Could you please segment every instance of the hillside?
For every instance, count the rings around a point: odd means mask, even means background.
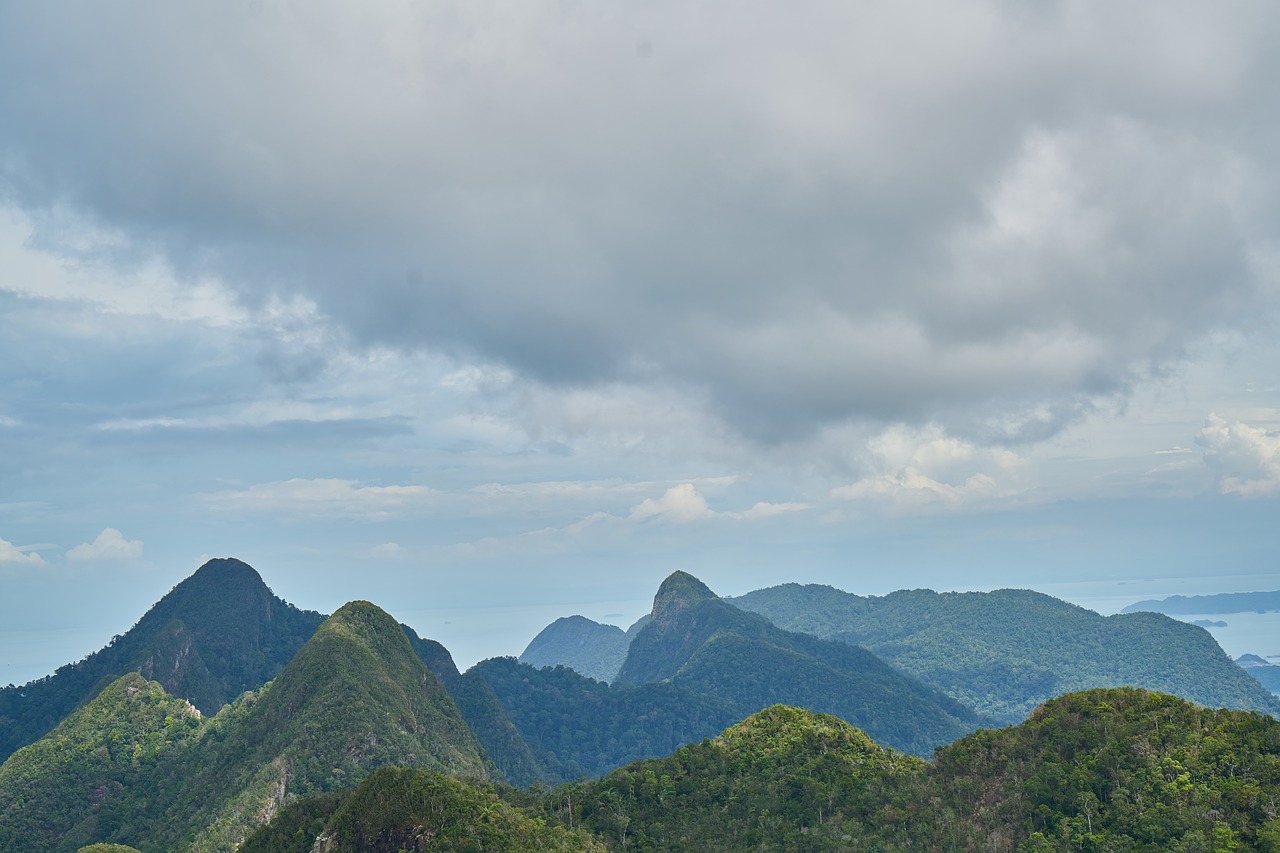
[[[1129,685],[1170,693],[1204,705],[1280,713],[1280,702],[1235,665],[1206,631],[1159,614],[1137,613],[1107,617],[1030,590],[1001,590],[989,593],[938,593],[927,590],[901,591],[881,597],[860,597],[825,586],[790,584],[757,591],[732,600],[733,605],[765,616],[780,627],[865,647],[902,671],[911,674],[971,708],[1009,724],[1021,721],[1033,708],[1055,695],[1092,688]]]
[[[128,632],[78,663],[64,665],[50,676],[24,685],[0,689],[0,760],[49,731],[102,685],[125,673],[136,672],[161,684],[170,695],[186,699],[206,714],[212,714],[246,690],[254,689],[274,677],[325,619],[321,614],[300,610],[275,596],[252,567],[235,559],[211,560],[162,598]]]
[[[478,663],[464,676],[480,678],[493,691],[552,782],[598,776],[636,759],[670,754],[684,744],[716,734],[741,716],[733,703],[666,682],[631,686],[611,685],[591,679],[565,667],[535,669],[510,658],[495,658]]]
[[[488,776],[482,750],[449,695],[413,651],[405,632],[387,614],[367,602],[352,602],[328,618],[271,684],[228,705],[217,716],[199,723],[194,735],[157,751],[150,762],[145,750],[138,753],[142,764],[114,761],[97,788],[111,795],[74,796],[54,779],[34,788],[63,802],[71,825],[89,827],[81,836],[59,834],[55,845],[46,836],[17,835],[6,849],[72,851],[87,841],[123,842],[144,851],[229,851],[290,798],[348,787],[378,767],[394,764],[441,770],[481,781]],[[99,719],[106,730],[101,739],[112,745],[151,718],[104,704],[101,696],[67,721],[77,727]],[[25,779],[46,763],[31,760],[53,749],[55,733],[11,757],[0,770],[4,779]],[[0,786],[0,799],[28,797],[27,792]],[[75,755],[99,748],[88,744],[70,752]]]
[[[519,661],[537,668],[560,665],[568,667],[588,677],[607,682],[614,680],[625,659],[631,640],[649,619],[645,616],[625,632],[617,626],[601,624],[581,616],[570,616],[555,620],[538,634],[518,657]]]
[[[1123,688],[1088,691],[1053,700],[1019,726],[978,732],[940,750],[931,765],[881,748],[839,720],[790,708],[772,707],[727,730],[720,738],[688,746],[670,757],[638,762],[597,781],[560,787],[541,800],[548,818],[592,830],[614,850],[636,849],[652,851],[875,850],[885,853],[980,850],[1002,853],[1065,853],[1069,851],[1280,851],[1280,824],[1274,805],[1280,786],[1280,721],[1240,711],[1209,711],[1168,695]]]
[[[429,850],[438,853],[466,853],[489,851],[508,853],[561,853],[603,851],[605,846],[585,833],[552,826],[499,799],[495,794],[441,774],[387,766],[369,775],[354,791],[325,799],[303,801],[284,812],[248,839],[238,853],[402,853],[409,850]]]
[[[771,704],[784,703],[832,714],[864,729],[880,742],[922,756],[979,726],[978,715],[951,699],[897,671],[865,649],[780,629],[759,615],[744,611],[722,600],[696,578],[679,571],[662,583],[655,597],[651,621],[635,636],[616,682],[620,685],[668,681],[691,691],[725,700],[743,717]]]

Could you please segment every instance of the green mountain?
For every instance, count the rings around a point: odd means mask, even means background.
[[[436,773],[387,766],[372,773],[353,791],[339,797],[300,801],[255,833],[239,849],[239,853],[395,853],[411,850],[428,850],[442,853],[492,851],[506,853],[569,853],[575,851],[604,853],[604,846],[584,832],[552,826],[474,785]]]
[[[914,676],[973,709],[1009,725],[1023,719],[1032,709],[1051,697],[1089,688],[1130,685],[1177,695],[1203,705],[1280,713],[1280,702],[1232,662],[1206,630],[1148,611],[1107,617],[1031,590],[1001,590],[989,593],[939,593],[927,590],[900,591],[881,597],[861,597],[826,586],[789,584],[753,592],[732,600],[733,605],[764,616],[780,627],[865,647],[903,672]]]
[[[875,850],[879,826],[901,822],[893,810],[900,789],[910,791],[920,787],[927,774],[927,762],[879,746],[859,730],[837,718],[779,704],[765,709],[724,731],[719,737],[684,747],[670,757],[641,761],[617,770],[601,780],[562,787],[549,793],[543,805],[550,818],[588,828],[607,842],[610,848],[661,851],[716,850]]]
[[[540,759],[515,724],[488,682],[477,672],[460,673],[447,649],[436,641],[421,638],[407,626],[402,626],[415,652],[439,680],[455,701],[464,719],[503,778],[512,785],[522,786],[561,780],[555,761]],[[638,756],[629,756],[614,766]]]
[[[229,851],[291,799],[353,785],[374,769],[391,764],[438,770],[482,781],[488,776],[482,750],[446,690],[414,652],[404,630],[388,615],[368,602],[351,602],[327,619],[272,683],[255,693],[247,693],[210,719],[193,724],[191,714],[166,713],[163,721],[188,737],[155,736],[153,719],[113,700],[142,682],[137,675],[124,676],[46,738],[12,756],[0,769],[0,802],[25,802],[35,790],[69,810],[64,823],[83,829],[77,834],[58,833],[53,844],[47,830],[19,827],[4,850],[73,850],[85,843],[98,841],[130,844],[145,853],[164,851]],[[43,770],[50,762],[31,759],[51,751],[77,755],[105,750],[108,760],[88,799]],[[144,742],[132,764],[113,753],[117,741],[128,749],[132,738]],[[80,746],[62,747],[54,738],[71,739]],[[157,702],[187,704],[161,694]]]
[[[1269,592],[1223,593],[1210,595],[1192,596],[1177,595],[1157,600],[1144,600],[1122,608],[1123,613],[1150,611],[1173,615],[1210,615],[1280,611],[1280,591]]]
[[[538,668],[561,665],[566,666],[588,677],[605,682],[613,681],[625,660],[631,640],[649,619],[645,616],[625,632],[617,626],[601,624],[580,615],[559,618],[542,630],[528,645],[518,658],[520,662]]]
[[[135,673],[117,679],[37,742],[22,748],[0,766],[0,851],[73,850],[113,831],[115,815],[128,792],[145,780],[164,756],[181,751],[199,736],[202,727],[199,712],[186,701],[169,696],[158,683],[149,682]]]
[[[104,684],[130,671],[162,684],[170,695],[186,699],[207,714],[213,713],[245,691],[256,688],[275,676],[325,619],[321,614],[300,610],[276,597],[253,568],[233,558],[211,560],[160,600],[128,632],[78,663],[65,665],[50,676],[25,685],[0,689],[0,760],[49,731]]]
[[[969,709],[897,671],[865,649],[780,629],[763,617],[740,609],[722,600],[696,578],[679,571],[663,582],[655,597],[651,620],[636,634],[616,683],[622,685],[669,681],[690,691],[727,700],[741,717],[780,702],[835,715],[862,728],[881,743],[922,756],[979,726],[980,718]]]
[[[561,781],[598,776],[636,759],[667,755],[688,742],[711,736],[741,717],[734,703],[669,683],[634,685],[611,685],[589,678],[565,667],[535,669],[512,658],[495,658],[478,663],[464,677],[482,679],[496,697],[545,772],[542,781]]]
[[[1274,694],[1280,695],[1280,665],[1274,664],[1256,655],[1246,654],[1236,659],[1236,664],[1257,681],[1266,689]]]
[[[1280,721],[1250,712],[1207,710],[1168,695],[1123,688],[1082,692],[1051,701],[1018,727],[976,732],[938,751],[932,764],[883,749],[840,720],[787,707],[771,707],[727,730],[721,737],[686,747],[669,757],[638,762],[599,780],[558,787],[540,802],[548,819],[591,830],[613,850],[822,851],[872,850],[885,852],[986,850],[1013,853],[1066,853],[1070,851],[1280,851],[1280,825],[1274,800],[1280,792]]]

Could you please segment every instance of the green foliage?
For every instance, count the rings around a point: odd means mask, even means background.
[[[310,853],[316,839],[324,832],[325,825],[344,800],[348,792],[315,795],[298,800],[281,810],[271,821],[252,832],[242,845],[237,849],[237,853]]]
[[[394,853],[407,849],[465,853],[487,851],[518,853],[541,851],[602,851],[604,847],[583,833],[549,825],[500,800],[494,793],[437,773],[390,767],[373,772],[338,809],[323,831],[336,853]]]
[[[668,851],[826,850],[933,851],[987,850],[1008,853],[1066,853],[1070,851],[1132,851],[1142,853],[1280,850],[1280,721],[1248,712],[1206,710],[1171,696],[1124,688],[1077,693],[1049,703],[1018,727],[975,733],[938,752],[932,765],[882,748],[840,720],[791,708],[771,708],[729,729],[719,738],[686,747],[668,758],[637,762],[596,781],[561,786],[540,799],[545,814],[566,826],[587,827],[615,850]]]
[[[0,688],[0,760],[48,732],[103,684],[126,672],[136,672],[163,685],[171,695],[187,699],[207,714],[214,712],[246,690],[256,688],[275,676],[324,620],[321,614],[300,610],[275,597],[252,568],[238,560],[212,560],[166,595],[130,631],[80,662],[61,667],[52,675],[23,686]]]
[[[860,731],[837,718],[776,705],[746,719],[715,739],[684,747],[668,758],[642,761],[616,771],[600,781],[562,786],[546,795],[543,809],[566,825],[587,826],[613,848],[660,851],[724,850],[911,849],[887,847],[903,832],[910,809],[898,792],[911,790],[925,779],[926,762],[878,746]]]
[[[667,755],[686,743],[716,734],[741,716],[730,703],[668,683],[616,687],[591,679],[565,667],[538,670],[509,658],[495,658],[478,663],[463,678],[481,680],[495,695],[552,780],[559,781],[599,775],[639,758]]]
[[[486,681],[476,673],[460,674],[449,652],[438,642],[421,638],[410,628],[402,626],[416,654],[437,677],[452,697],[464,719],[476,736],[499,776],[514,785],[523,786],[558,780],[558,774],[537,757]]]
[[[689,575],[677,572],[661,586],[655,599],[652,621],[637,633],[616,683],[622,685],[667,680],[694,693],[726,701],[737,719],[775,703],[792,704],[835,715],[870,732],[888,746],[922,755],[976,728],[982,720],[968,708],[897,671],[864,649],[778,628],[761,616],[730,605]]]
[[[124,845],[100,843],[82,847],[75,853],[140,853],[135,848]]]
[[[989,593],[938,593],[927,590],[899,591],[883,597],[861,597],[826,586],[789,584],[753,592],[731,601],[734,605],[763,615],[782,628],[865,647],[903,672],[909,673],[973,709],[1007,724],[1019,722],[1035,707],[1056,695],[1093,688],[1131,685],[1173,694],[1204,705],[1280,713],[1280,700],[1263,690],[1227,657],[1207,631],[1152,612],[1108,617],[1029,590],[1001,590]]]
[[[352,786],[374,768],[393,763],[435,768],[481,780],[487,775],[480,748],[445,689],[414,653],[404,632],[388,615],[365,601],[348,604],[328,619],[269,687],[243,696],[206,722],[170,713],[143,726],[135,713],[120,707],[115,685],[69,719],[75,731],[98,725],[72,749],[52,735],[17,753],[0,770],[0,803],[12,804],[1,823],[0,850],[73,850],[81,844],[100,840],[132,844],[145,853],[230,850],[292,798]],[[150,693],[161,707],[190,707],[154,686]],[[115,743],[125,743],[132,758],[121,767],[122,752],[112,750]],[[178,742],[167,718],[173,716],[187,737]],[[144,683],[136,674],[118,684]]]
[[[117,808],[129,791],[172,755],[178,754],[198,736],[201,726],[198,713],[188,702],[168,696],[160,685],[132,674],[119,678],[42,739],[18,751],[0,766],[0,850],[72,851],[87,843],[109,836],[117,826]]]

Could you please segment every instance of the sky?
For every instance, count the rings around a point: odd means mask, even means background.
[[[365,598],[450,648],[460,665],[519,651],[552,618],[575,613],[625,626],[642,614],[665,575],[684,569],[727,596],[787,581],[826,583],[855,593],[1031,587],[1108,613],[1149,596],[1280,589],[1280,113],[1272,108],[1280,66],[1280,6],[1269,2],[914,2],[467,2],[230,0],[218,3],[0,3],[0,683],[24,683],[100,647],[211,556],[245,559],[283,599],[322,612]]]

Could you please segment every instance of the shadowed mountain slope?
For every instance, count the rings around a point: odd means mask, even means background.
[[[275,676],[320,625],[325,616],[294,607],[275,596],[252,567],[235,559],[215,559],[206,563],[153,606],[134,627],[101,650],[79,662],[61,667],[52,675],[19,687],[0,688],[0,760],[46,733],[104,684],[129,671],[160,683],[170,695],[186,699],[207,714],[214,712],[246,690],[256,688]]]

